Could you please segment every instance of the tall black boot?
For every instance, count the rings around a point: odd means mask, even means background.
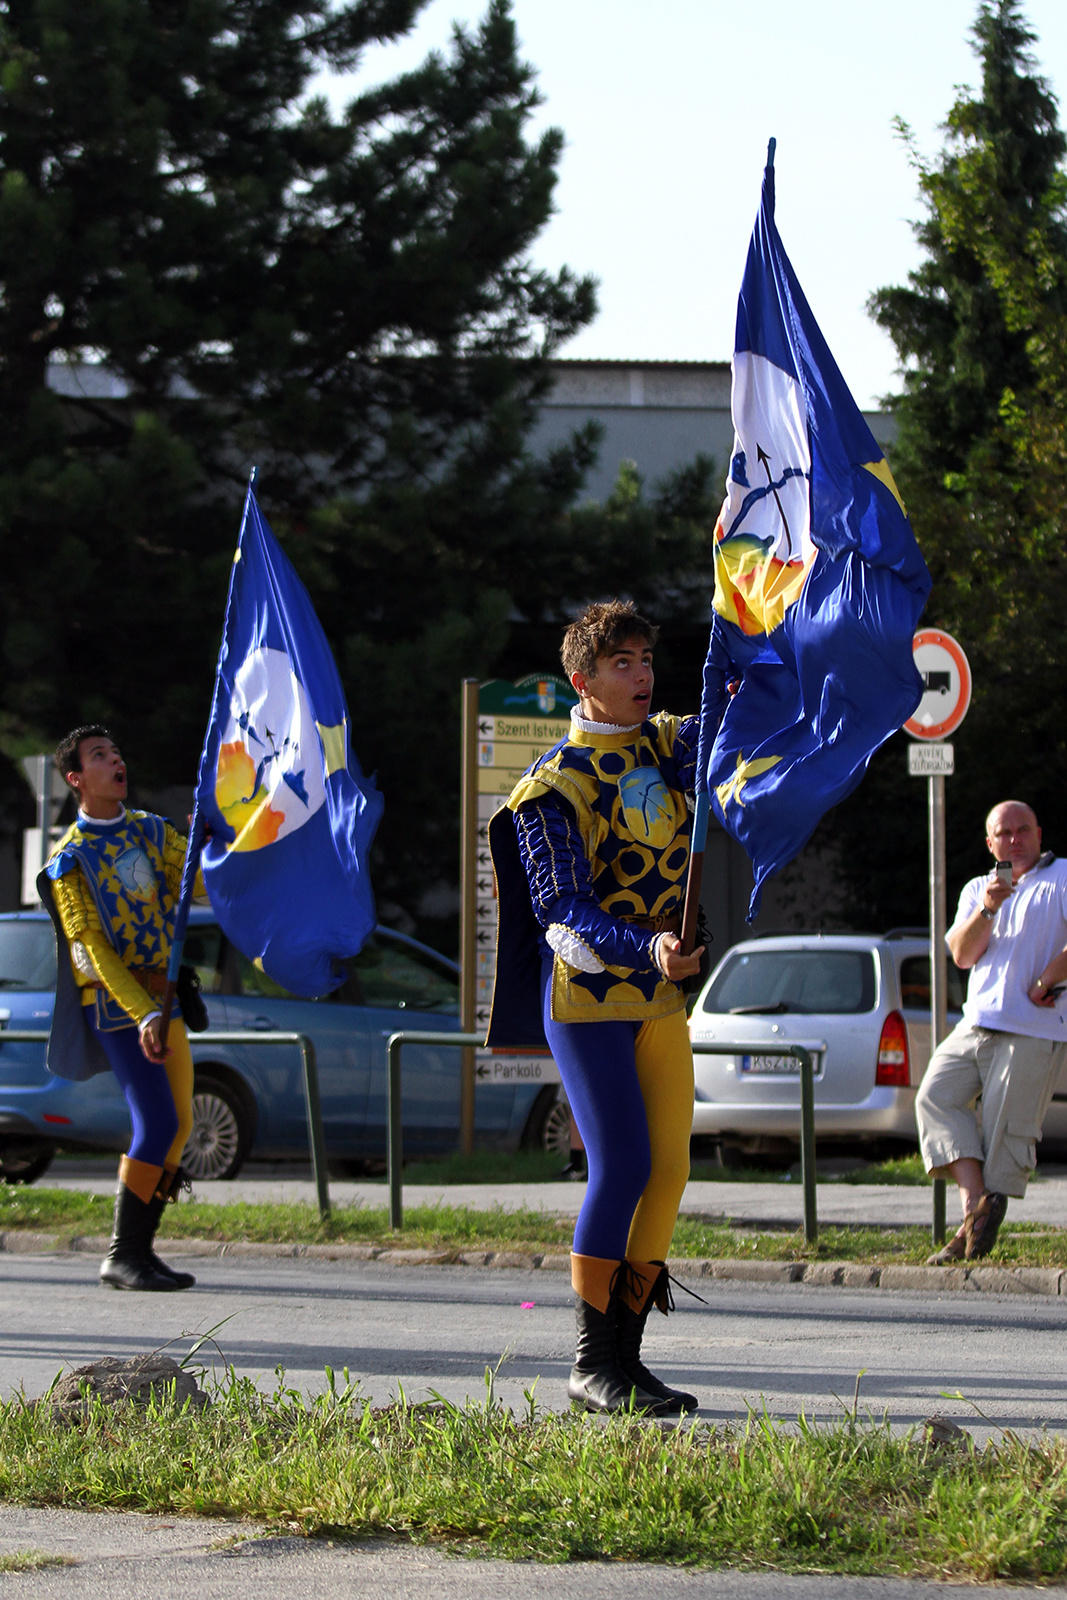
[[[149,1220],[147,1234],[148,1256],[151,1265],[156,1272],[170,1279],[175,1290],[195,1287],[196,1280],[193,1274],[173,1269],[158,1256],[153,1247],[155,1235],[167,1204],[172,1200],[179,1186],[179,1175],[175,1173],[168,1189],[163,1193],[162,1184],[171,1175],[165,1171],[161,1186],[148,1204]]]
[[[669,1275],[662,1262],[638,1263],[624,1262],[623,1268],[626,1278],[619,1296],[616,1325],[616,1356],[621,1370],[629,1381],[639,1386],[661,1403],[671,1415],[698,1409],[698,1400],[693,1394],[670,1388],[654,1375],[641,1360],[641,1347],[646,1323],[653,1304],[665,1314],[673,1308]]]
[[[172,1279],[156,1271],[150,1260],[150,1230],[149,1206],[121,1181],[116,1194],[114,1229],[110,1247],[100,1269],[100,1281],[114,1288],[146,1291],[169,1292],[179,1287]]]
[[[570,1400],[592,1412],[635,1412],[656,1415],[666,1414],[663,1404],[622,1373],[616,1357],[615,1348],[618,1295],[619,1263],[576,1255],[572,1257],[572,1278],[576,1291],[575,1301],[577,1336],[576,1357],[567,1385]],[[602,1309],[583,1296],[583,1289],[607,1305]]]

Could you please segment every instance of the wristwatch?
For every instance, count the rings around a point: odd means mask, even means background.
[[[983,906],[981,909],[981,915],[983,919],[989,920],[993,920],[996,914],[995,910],[991,910]]]

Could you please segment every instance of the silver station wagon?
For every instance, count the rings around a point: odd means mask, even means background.
[[[796,1043],[814,1052],[815,1128],[819,1142],[916,1143],[915,1093],[931,1054],[929,940],[918,930],[895,930],[885,935],[787,935],[749,939],[731,948],[712,973],[694,1006],[690,1023],[692,1040],[737,1045],[736,1055],[695,1055],[694,1135],[716,1138],[725,1164],[736,1164],[751,1155],[781,1153],[799,1140],[799,1067],[795,1060],[767,1054],[765,1047]],[[949,1026],[958,1021],[966,977],[949,961],[948,989]]]

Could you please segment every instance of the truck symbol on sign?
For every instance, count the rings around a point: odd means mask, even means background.
[[[943,696],[951,691],[951,673],[947,671],[928,671],[922,675],[925,692],[940,692]]]

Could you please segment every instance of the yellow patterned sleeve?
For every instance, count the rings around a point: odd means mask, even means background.
[[[81,868],[77,867],[52,883],[53,897],[67,941],[75,981],[81,988],[94,981],[103,983],[107,991],[138,1026],[159,1007],[129,972],[102,931],[98,912]]]
[[[187,838],[176,830],[170,822],[165,823],[164,864],[168,888],[175,901],[179,898],[187,844]],[[202,903],[208,903],[202,872],[198,867],[193,889],[193,899]]]

